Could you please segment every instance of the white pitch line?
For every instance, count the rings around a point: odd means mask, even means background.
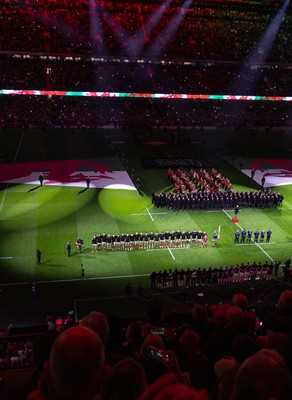
[[[290,209],[291,207],[292,209],[292,205],[285,200],[284,199],[283,203],[288,205]]]
[[[149,213],[132,213],[129,215],[134,216],[145,215],[149,215]],[[165,215],[168,213],[162,212],[160,213],[150,213],[153,215]]]
[[[0,261],[2,259],[12,259],[12,257],[0,257]]]
[[[2,209],[6,195],[8,187],[8,185],[7,183],[3,196],[2,201],[0,207],[0,211],[2,211]]]
[[[13,162],[13,164],[15,164],[18,154],[22,140],[24,133],[24,129],[23,131],[19,141],[15,156]],[[0,211],[1,213],[2,209],[4,202],[7,192],[8,187],[8,183],[7,182],[6,186],[3,196],[2,201],[0,207]]]
[[[169,252],[170,253],[172,258],[173,258],[174,261],[175,259],[175,258],[172,252],[168,246],[167,247],[167,248]]]
[[[257,243],[246,243],[242,244],[238,243],[240,244],[236,244],[236,246],[250,246],[255,244]],[[259,244],[263,245],[275,244],[277,242],[263,242]]]
[[[267,252],[262,249],[260,245],[252,239],[251,239],[253,243],[257,246],[258,246],[259,249],[273,262],[274,262],[273,258],[269,256]],[[225,211],[227,210],[222,209],[222,210],[232,221],[232,217]],[[241,230],[242,232],[243,228],[237,223],[235,223]]]
[[[168,250],[170,254],[174,261],[175,259],[175,258],[170,248],[167,246],[166,248],[152,249],[148,249],[145,251],[164,251]],[[175,250],[174,247],[173,250]],[[182,247],[181,249],[183,249]],[[185,249],[187,249],[186,247]]]
[[[189,247],[168,247],[166,248],[159,248],[147,249],[146,252],[149,251],[147,252],[154,251],[165,251],[167,249],[171,249],[172,251],[177,250],[187,250],[191,248]]]
[[[228,214],[226,210],[222,209],[222,210],[232,221],[232,217]]]
[[[152,216],[147,207],[146,208],[147,212],[150,217],[152,221],[153,223],[154,221],[154,220]]]
[[[69,283],[83,281],[91,281],[89,280],[96,281],[100,280],[121,279],[126,279],[140,277],[146,277],[150,275],[148,274],[135,274],[137,275],[132,275],[114,276],[100,277],[86,278],[67,279],[57,280],[37,281],[36,283],[40,284],[57,283]],[[10,283],[4,283],[0,284],[0,287],[10,286],[27,285],[31,284],[31,282],[14,282]],[[86,269],[85,272],[86,274]]]
[[[223,212],[235,211],[233,210],[225,210],[222,209],[218,210],[207,210],[207,212],[212,212],[210,213],[215,212],[220,212],[225,211]],[[228,213],[227,215],[229,216]]]
[[[126,295],[128,296],[114,296],[108,297],[84,298],[74,299],[74,308],[75,320],[77,323],[79,322],[77,306],[78,303],[86,302],[91,301],[116,300],[130,299],[136,296],[132,296]],[[151,297],[159,297],[165,295],[162,293],[153,293],[152,292]]]
[[[152,249],[147,249],[146,252],[155,251],[164,251],[167,249],[163,248],[159,248],[155,249],[154,248]]]
[[[144,215],[148,215],[148,213],[133,213],[129,215],[133,216],[137,216]]]
[[[104,297],[86,298],[82,298],[74,299],[74,302],[83,302],[97,300],[112,300],[127,299],[132,298],[127,295],[123,296],[113,296],[107,297],[109,296]],[[156,297],[163,296],[163,293],[153,293],[152,295]]]

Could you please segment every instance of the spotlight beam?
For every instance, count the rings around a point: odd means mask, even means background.
[[[97,0],[96,3],[98,9],[99,9],[101,17],[111,30],[115,38],[118,42],[120,46],[124,48],[130,38],[129,34],[128,33],[119,22],[115,21],[109,10],[102,7]],[[117,34],[116,30],[117,26],[120,33],[121,34]]]
[[[248,64],[257,64],[260,68],[266,62],[281,25],[286,11],[289,5],[290,0],[286,0],[282,7],[277,14],[270,24],[268,28],[263,35],[255,49],[252,51],[248,59]]]
[[[88,6],[89,6],[90,29],[90,33],[91,41],[92,45],[93,55],[104,55],[105,53],[105,49],[104,42],[105,44],[103,31],[101,28],[101,22],[99,14],[95,0],[89,0]]]
[[[171,1],[172,0],[165,0],[152,15],[148,18],[143,27],[141,27],[139,31],[135,34],[135,37],[129,38],[127,45],[127,51],[129,55],[139,56],[144,48],[147,44],[147,39],[149,38],[161,19]]]
[[[189,8],[193,0],[186,0],[180,8],[180,12],[174,15],[168,24],[157,37],[153,44],[148,48],[147,52],[147,56],[151,57],[154,56],[160,56],[165,50],[175,35]]]
[[[239,93],[247,94],[247,89],[252,93],[254,93],[261,74],[262,72],[262,68],[265,64],[267,60],[276,37],[281,25],[285,13],[290,2],[290,0],[286,0],[282,7],[272,21],[258,42],[258,43],[244,62],[239,74],[240,77],[248,77],[248,89],[246,80],[239,79],[235,81],[233,81],[232,86],[236,86]],[[228,93],[230,90],[228,88]]]

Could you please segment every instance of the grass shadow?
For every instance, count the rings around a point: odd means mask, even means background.
[[[40,188],[42,185],[39,185],[35,187],[28,190],[28,193],[36,190]]]
[[[87,188],[84,189],[78,192],[78,196],[79,195],[87,191],[89,189]]]

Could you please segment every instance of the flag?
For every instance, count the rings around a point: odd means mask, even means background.
[[[219,225],[218,230],[218,236],[217,236],[219,240],[220,236],[220,233],[221,225]]]

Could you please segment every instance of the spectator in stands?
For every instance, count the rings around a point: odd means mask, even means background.
[[[148,385],[144,369],[139,363],[135,361],[131,358],[125,358],[113,366],[105,383],[102,389],[101,393],[100,400],[136,400],[146,389]]]
[[[146,374],[147,380],[149,384],[159,377],[167,373],[168,371],[166,364],[152,357],[150,350],[150,346],[154,346],[156,348],[160,350],[165,350],[164,342],[161,336],[157,334],[150,333],[146,337],[143,342],[135,358],[136,361],[139,362],[144,369]]]
[[[292,377],[292,344],[291,340],[292,330],[292,291],[286,290],[280,294],[277,307],[266,314],[263,320],[262,326],[259,332],[258,341],[260,347],[276,349],[282,356],[286,363],[288,369]]]
[[[212,335],[209,338],[204,344],[203,351],[213,364],[221,358],[225,356],[232,356],[232,344],[234,337],[240,334],[247,334],[254,338],[254,334],[246,327],[245,323],[244,312],[240,308],[236,306],[231,306],[227,312],[226,319],[226,326],[222,329],[216,332]]]
[[[211,319],[209,318],[207,310],[205,306],[203,305],[198,304],[194,304],[192,311],[192,322],[191,320],[190,328],[198,334],[200,339],[200,343],[204,343],[210,336],[212,334],[215,332],[216,328]]]
[[[40,384],[38,389],[39,395],[38,399],[59,400],[63,400],[67,399],[74,400],[92,400],[99,393],[100,389],[101,383],[104,378],[105,369],[104,364],[105,359],[103,343],[99,337],[90,329],[78,326],[64,330],[57,338],[54,343],[50,355],[49,362],[45,363],[43,371],[44,377]]]
[[[292,291],[290,290],[285,290],[280,294],[277,306],[266,315],[263,320],[262,333],[266,334],[268,330],[272,326],[270,325],[275,326],[275,321],[280,317],[285,317],[292,321]]]
[[[269,399],[286,400],[292,398],[292,383],[291,378],[288,373],[284,362],[280,355],[276,352],[271,350],[262,350],[245,361],[240,368],[237,375],[231,399],[234,400],[244,400],[248,399],[265,400]]]
[[[147,376],[147,380],[149,384],[153,382],[158,378],[163,375],[169,372],[175,373],[180,382],[189,384],[189,375],[181,371],[180,367],[175,351],[171,349],[165,351],[165,341],[162,335],[154,333],[149,333],[142,344],[140,349],[137,353],[135,358],[143,367]]]
[[[161,326],[163,323],[163,313],[161,305],[159,303],[154,301],[155,302],[152,302],[148,305],[146,313],[146,319],[149,324],[156,326]]]
[[[106,315],[100,312],[96,311],[92,311],[80,320],[80,325],[88,328],[92,330],[99,336],[103,343],[105,352],[106,364],[111,366],[125,357],[120,354],[113,352],[111,347],[112,346],[108,347],[108,342],[111,334],[110,330],[111,331],[108,319]]]
[[[218,310],[220,311],[216,311],[214,314],[213,313],[211,318],[213,323],[215,327],[215,330],[220,329],[221,329],[225,326],[226,322],[226,315],[227,311],[222,310]]]
[[[177,376],[174,374],[167,374],[158,379],[152,384],[148,388],[138,400],[182,400],[180,399],[189,400],[208,400],[209,398],[208,392],[206,390],[202,389],[198,391],[193,388],[189,387],[178,382]]]
[[[231,303],[234,306],[236,306],[240,308],[245,312],[248,306],[248,302],[247,298],[244,294],[240,293],[236,293],[238,294],[234,294],[232,298]]]
[[[80,322],[80,326],[83,326],[91,329],[99,336],[102,341],[103,344],[105,345],[107,341],[109,334],[109,325],[107,317],[102,313],[97,311],[93,311],[83,317]]]
[[[290,290],[286,290],[281,293],[278,304],[279,308],[284,314],[288,314],[289,317],[292,317],[292,291]]]
[[[232,344],[232,357],[224,357],[215,363],[214,367],[215,373],[217,377],[216,387],[215,392],[216,390],[218,400],[229,400],[231,396],[236,376],[239,369],[241,365],[247,358],[252,356],[259,350],[259,346],[257,345],[256,340],[247,335],[236,335]]]
[[[47,319],[48,330],[50,331],[54,331],[55,329],[55,325],[54,323],[51,315],[48,315],[46,319]]]
[[[141,321],[139,321],[133,320],[127,325],[125,333],[125,340],[121,345],[114,348],[114,352],[115,351],[126,356],[133,357],[140,347],[142,343],[143,339],[142,338],[142,325]]]
[[[49,361],[50,352],[53,344],[59,334],[56,330],[50,330],[41,334],[33,343],[33,356],[37,370],[33,375],[31,381],[33,387],[37,388],[38,381],[41,379],[44,364]],[[31,395],[32,397],[33,393],[32,391]]]
[[[188,372],[191,385],[194,389],[208,388],[208,366],[209,362],[206,356],[202,352],[200,348],[200,339],[197,333],[188,329],[184,331],[179,340],[181,347],[182,353],[180,359],[180,363],[182,370],[186,370]]]
[[[106,342],[106,348],[108,352],[112,352],[114,348],[121,345],[125,340],[125,334],[123,322],[122,318],[118,315],[116,314],[112,314],[107,316],[107,318],[109,325],[109,333],[108,338]]]

